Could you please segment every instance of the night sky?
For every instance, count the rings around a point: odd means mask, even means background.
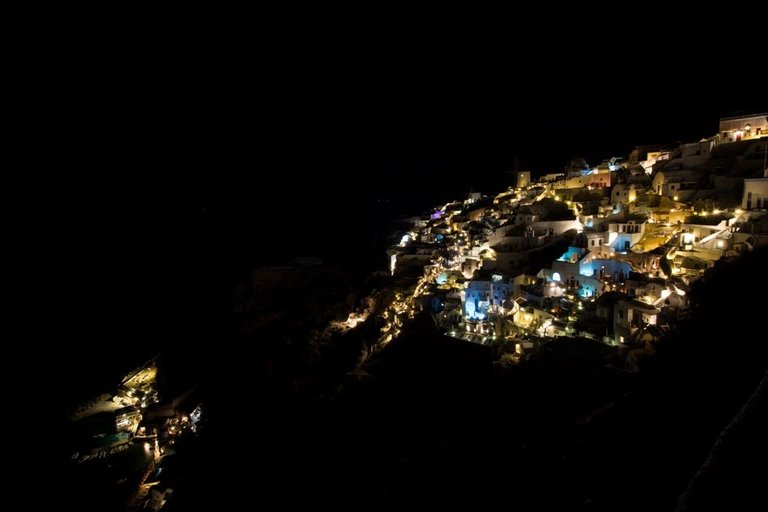
[[[407,10],[403,11],[243,10],[124,6],[79,13],[74,23],[59,26],[64,35],[46,48],[43,86],[51,144],[44,149],[58,171],[44,181],[46,208],[50,208],[50,235],[45,238],[56,250],[60,287],[69,293],[62,327],[91,344],[107,338],[128,340],[179,336],[188,305],[180,298],[206,296],[205,282],[229,283],[248,268],[292,256],[318,254],[349,231],[364,234],[376,205],[390,205],[378,215],[414,214],[474,190],[492,193],[510,183],[509,171],[558,172],[571,157],[581,155],[593,165],[610,156],[627,154],[634,145],[693,140],[716,133],[718,116],[766,109],[758,88],[756,51],[734,45],[744,20],[730,20],[722,13],[695,26],[653,11],[601,22],[597,13],[543,7],[536,13]],[[354,253],[356,241],[351,239],[346,253]]]
[[[498,174],[514,169],[516,157],[521,168],[540,173],[557,171],[577,153],[595,164],[605,157],[627,153],[634,145],[692,140],[715,133],[718,116],[761,108],[758,81],[752,77],[761,62],[747,44],[741,49],[731,43],[742,23],[732,23],[722,15],[693,27],[682,20],[644,11],[607,23],[583,11],[529,14],[443,10],[296,12],[213,9],[141,9],[130,7],[109,9],[86,16],[78,50],[69,54],[62,69],[70,79],[62,106],[88,134],[84,141],[98,166],[127,170],[106,182],[148,179],[149,191],[139,182],[142,193],[170,191],[176,200],[204,201],[262,184],[267,176],[280,185],[298,185],[294,177],[301,175],[308,191],[331,193],[346,182],[350,171],[358,176],[393,176],[387,183],[378,183],[389,193],[414,184],[419,192],[438,176],[457,186],[443,187],[449,195],[460,189],[499,184]]]

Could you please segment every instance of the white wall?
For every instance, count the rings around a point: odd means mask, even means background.
[[[744,190],[741,207],[744,209],[768,209],[768,178],[759,178],[755,179],[744,179]]]
[[[580,233],[584,228],[577,218],[573,220],[545,221],[538,221],[533,223],[532,225],[536,233],[545,232],[551,228],[555,237],[571,229],[575,229]]]

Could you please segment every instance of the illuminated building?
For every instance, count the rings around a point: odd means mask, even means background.
[[[516,183],[516,188],[526,188],[531,182],[531,175],[530,171],[526,171],[522,172],[517,172],[516,175],[517,178]]]
[[[462,292],[462,301],[464,305],[465,316],[469,319],[481,320],[486,319],[489,311],[493,309],[500,308],[505,300],[509,297],[513,289],[513,284],[506,280],[501,275],[495,274],[490,279],[474,280],[465,283],[465,288]]]
[[[697,191],[701,175],[695,171],[688,170],[666,171],[659,172],[653,177],[652,188],[655,194],[671,198],[675,200],[684,201],[691,196]]]
[[[631,344],[635,335],[648,325],[655,325],[660,310],[653,306],[639,300],[619,300],[614,307],[614,334],[616,343],[620,343]]]
[[[611,191],[611,200],[614,204],[618,203],[625,204],[631,203],[636,200],[638,192],[642,192],[644,189],[633,184],[629,185],[625,184],[616,184]]]
[[[759,138],[768,134],[768,113],[759,113],[746,116],[741,116],[722,118],[720,120],[718,137],[720,143],[736,142],[742,140],[746,140]]]
[[[609,223],[609,238],[608,243],[616,252],[624,252],[628,251],[643,238],[645,231],[645,222],[629,221],[625,223]]]

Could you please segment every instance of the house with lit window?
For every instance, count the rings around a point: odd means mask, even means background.
[[[647,325],[656,325],[660,310],[654,306],[645,302],[635,299],[631,300],[621,300],[616,303],[614,307],[614,337],[616,343],[627,344],[632,344],[634,337],[640,333]]]
[[[586,233],[585,231],[584,236],[586,240],[586,247],[590,252],[599,253],[603,252],[609,237],[608,232],[604,231],[596,232],[598,231],[591,231]]]
[[[583,226],[578,218],[566,220],[556,220],[536,221],[532,223],[530,227],[536,232],[541,233],[547,232],[552,236],[558,236],[570,230],[575,230],[580,233],[583,229]]]
[[[616,304],[620,301],[630,299],[625,293],[618,291],[610,291],[600,295],[596,300],[596,316],[605,321],[606,327],[605,335],[607,336],[602,340],[608,343],[612,343],[614,339],[614,313]]]
[[[672,198],[662,197],[659,206],[642,205],[631,209],[631,213],[645,215],[651,219],[655,224],[669,224],[674,225],[682,222],[693,213],[691,207],[685,207],[677,202],[676,204]]]
[[[517,275],[511,280],[513,285],[512,297],[516,299],[522,296],[523,291],[524,287],[535,284],[538,278],[537,276],[522,273]]]
[[[513,285],[510,281],[499,274],[494,274],[488,279],[475,279],[465,282],[465,288],[461,291],[463,305],[466,318],[474,320],[485,320],[488,316],[489,312],[495,311],[501,308],[503,304],[512,293],[513,289]]]
[[[661,277],[661,259],[664,258],[665,248],[654,252],[646,252],[640,253],[630,252],[621,255],[616,259],[631,264],[632,270],[650,277]]]
[[[768,218],[755,216],[755,218],[751,218],[738,229],[740,230],[734,233],[734,250],[744,250],[759,247],[764,247],[768,246]]]
[[[614,178],[614,174],[611,170],[607,169],[593,169],[586,174],[559,181],[553,184],[553,188],[558,189],[582,189],[580,188],[597,189],[606,188],[610,187]]]
[[[666,256],[672,259],[672,275],[698,275],[703,271],[713,266],[717,260],[734,249],[736,242],[734,234],[727,221],[723,221],[715,225],[681,224],[678,239],[678,246]]]
[[[593,275],[591,262],[594,256],[593,253],[583,248],[575,247],[570,246],[564,254],[552,262],[552,270],[562,275],[570,276],[573,275]]]
[[[626,291],[626,282],[633,269],[632,265],[615,257],[608,258],[594,258],[592,261],[592,273],[589,277],[597,282],[599,287],[598,292],[594,295],[599,296],[601,293],[613,290],[618,291]]]
[[[513,323],[517,326],[524,329],[537,329],[549,321],[550,324],[554,317],[551,313],[542,309],[533,306],[529,303],[523,303],[514,316]]]
[[[521,286],[520,290],[521,296],[527,303],[541,307],[543,306],[545,298],[554,297],[562,297],[566,290],[565,286],[558,282],[552,281],[545,281],[538,277],[535,283]]]
[[[647,159],[638,163],[644,170],[647,175],[653,174],[654,166],[658,163],[664,162],[669,159],[671,152],[669,151],[659,151],[655,152],[649,152],[647,155]]]
[[[717,241],[730,239],[731,229],[728,221],[724,220],[712,225],[686,223],[680,224],[680,231],[679,244],[681,248],[689,249],[694,248],[725,249],[725,247],[722,243],[718,244]]]
[[[637,298],[658,308],[662,308],[669,306],[681,308],[686,307],[688,303],[687,299],[686,292],[678,288],[673,284],[660,279],[650,279],[644,285],[635,289],[634,294]]]
[[[590,275],[585,275],[579,274],[579,267],[577,266],[566,272],[559,272],[550,268],[542,268],[536,276],[547,281],[540,286],[554,290],[561,289],[561,293],[570,291],[577,293],[582,297],[586,298],[599,296],[604,290],[604,285],[600,280]],[[556,297],[556,292],[550,294]]]
[[[614,204],[626,204],[634,202],[637,198],[638,194],[645,190],[643,188],[634,184],[616,184],[611,191],[611,202]]]
[[[768,113],[758,113],[745,116],[740,116],[721,118],[719,126],[718,140],[719,144],[759,138],[768,135]]]
[[[534,323],[534,318],[533,307],[527,306],[521,306],[518,310],[514,315],[513,322],[516,326],[525,329],[527,329],[532,327]]]
[[[609,237],[608,243],[612,249],[618,252],[627,252],[642,239],[645,234],[646,226],[645,221],[637,221],[631,220],[623,223],[609,223],[608,233]]]

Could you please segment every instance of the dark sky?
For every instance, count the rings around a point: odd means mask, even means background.
[[[237,188],[245,175],[293,176],[303,173],[312,189],[337,187],[350,170],[429,180],[438,174],[456,180],[469,170],[477,180],[513,169],[515,160],[536,173],[558,171],[569,158],[579,153],[592,162],[627,151],[635,144],[690,140],[714,133],[719,114],[763,108],[754,76],[760,58],[746,45],[741,49],[730,43],[744,22],[724,15],[695,24],[653,11],[609,20],[610,12],[594,13],[545,7],[527,13],[453,10],[380,10],[296,11],[122,7],[88,14],[78,35],[79,45],[61,69],[69,77],[64,106],[99,143],[94,157],[131,167],[131,174],[149,173],[159,189],[166,186],[195,193]]]

